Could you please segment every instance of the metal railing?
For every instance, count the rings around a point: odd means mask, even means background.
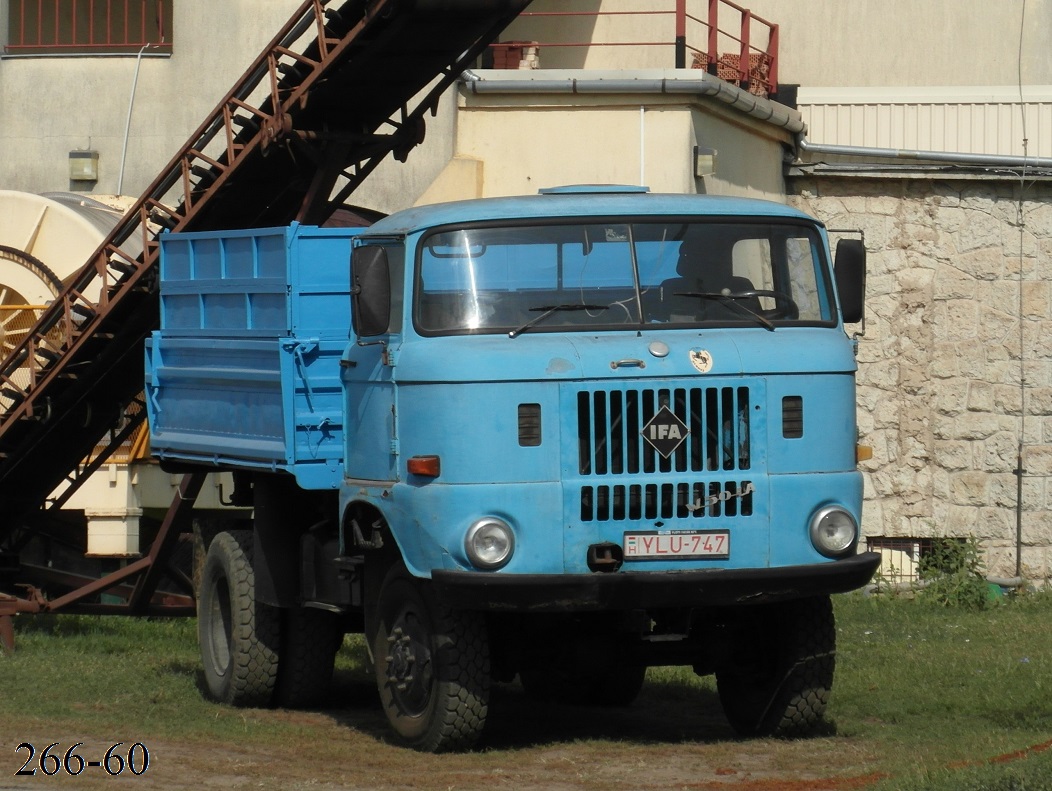
[[[665,7],[646,10],[604,11],[527,11],[522,14],[514,30],[515,40],[501,42],[490,46],[493,68],[531,68],[542,63],[544,50],[575,48],[583,50],[612,47],[667,52],[667,57],[662,57],[664,67],[702,69],[754,93],[765,95],[777,93],[778,26],[730,0],[666,0]],[[607,23],[605,36],[573,41],[571,22],[576,19],[596,23],[601,19]],[[637,55],[620,56],[620,67],[637,68],[652,59]],[[639,37],[640,28],[654,33],[645,39]],[[567,22],[560,25],[545,24],[546,19]],[[647,24],[647,18],[663,18],[656,24]]]
[[[134,53],[147,46],[171,52],[172,8],[173,0],[9,0],[8,13],[9,40],[4,49],[10,54],[57,54]]]

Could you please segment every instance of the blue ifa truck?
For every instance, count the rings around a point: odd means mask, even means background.
[[[834,268],[824,227],[803,213],[766,201],[650,193],[644,188],[589,186],[544,190],[539,195],[439,204],[398,212],[365,229],[307,227],[168,234],[161,237],[161,327],[147,343],[146,382],[153,453],[172,470],[232,471],[231,502],[245,509],[201,514],[196,521],[199,634],[207,689],[218,700],[241,705],[308,705],[323,698],[344,633],[364,633],[386,717],[400,742],[429,751],[468,748],[484,729],[492,683],[519,681],[531,697],[581,704],[626,705],[639,693],[648,666],[683,665],[714,676],[727,721],[741,734],[806,733],[821,721],[834,677],[835,629],[830,595],[862,587],[878,565],[877,553],[858,553],[863,478],[857,468],[854,343],[843,326],[861,319],[865,268],[862,244],[844,239]]]

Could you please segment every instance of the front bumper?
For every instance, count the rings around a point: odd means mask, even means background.
[[[469,610],[536,612],[563,612],[748,605],[852,591],[868,583],[880,563],[880,553],[868,552],[842,560],[818,564],[756,569],[719,569],[684,571],[596,573],[584,575],[517,575],[494,573],[434,570],[431,576],[435,592],[445,604],[454,608]]]

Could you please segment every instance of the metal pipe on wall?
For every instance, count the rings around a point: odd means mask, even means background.
[[[1052,158],[1044,158],[1024,156],[975,154],[970,153],[897,149],[814,143],[807,140],[805,135],[801,134],[797,140],[798,152],[821,155],[947,163],[978,167],[1039,168],[1052,168]]]
[[[619,94],[690,95],[714,98],[754,118],[785,129],[794,134],[802,134],[806,128],[800,113],[796,110],[742,90],[712,75],[703,72],[697,77],[684,78],[670,77],[643,77],[636,79],[592,77],[584,78],[502,79],[480,78],[476,72],[461,75],[461,83],[474,94]]]
[[[129,99],[118,178],[116,192],[117,195],[123,195],[123,182],[132,115],[136,93],[142,58],[145,50],[154,45],[145,44],[140,50],[136,58],[136,64]]]

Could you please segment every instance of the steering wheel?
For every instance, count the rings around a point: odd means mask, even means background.
[[[776,304],[774,309],[761,311],[767,318],[776,318],[797,319],[799,315],[799,308],[791,296],[784,292],[772,290],[756,289],[745,290],[725,293],[724,296],[731,299],[744,299],[764,297],[774,299]]]

